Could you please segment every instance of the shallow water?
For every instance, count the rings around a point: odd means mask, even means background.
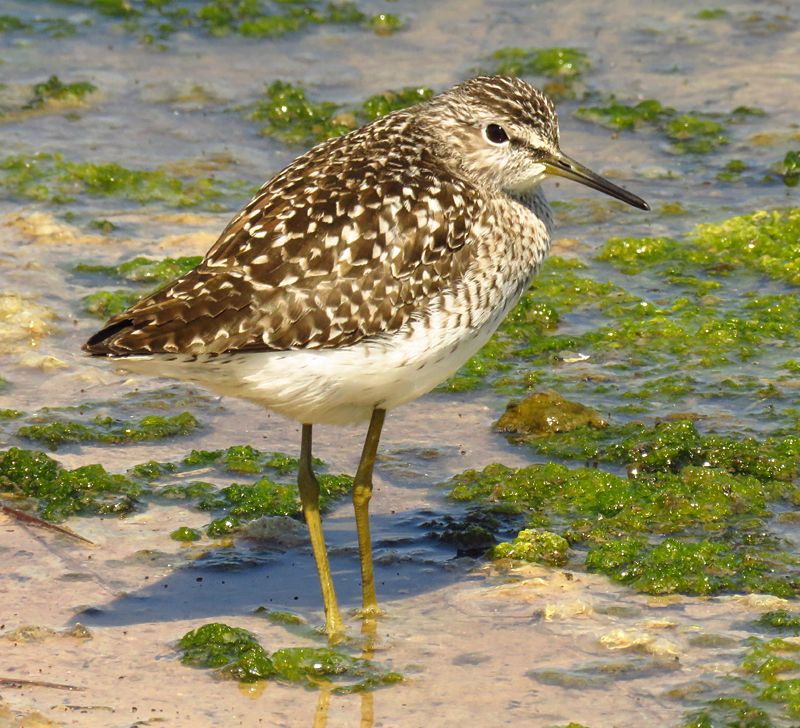
[[[490,430],[509,399],[501,390],[486,388],[467,394],[433,393],[387,416],[372,508],[379,597],[389,616],[379,622],[376,661],[407,676],[407,682],[366,695],[331,695],[278,684],[242,687],[181,665],[172,646],[187,631],[212,620],[251,629],[266,648],[312,643],[252,614],[261,604],[302,615],[315,625],[323,620],[317,579],[307,545],[272,551],[241,540],[222,564],[202,556],[210,542],[182,546],[168,537],[177,526],[203,527],[209,515],[175,505],[152,504],[127,518],[72,518],[65,525],[97,544],[92,548],[2,516],[0,523],[0,635],[30,624],[60,630],[79,621],[93,632],[91,641],[53,634],[31,641],[0,639],[0,677],[76,686],[80,691],[0,682],[0,725],[49,725],[35,711],[62,725],[287,726],[546,726],[574,722],[589,726],[682,725],[695,706],[692,695],[709,695],[737,669],[754,616],[786,604],[771,596],[652,599],[596,575],[532,566],[504,574],[425,537],[425,521],[464,510],[446,501],[436,484],[468,468],[500,462],[516,468],[539,458]],[[0,79],[10,93],[58,74],[62,81],[90,80],[100,90],[84,105],[0,118],[4,154],[60,153],[70,161],[102,162],[259,184],[300,152],[263,135],[236,109],[252,104],[275,78],[306,84],[316,98],[351,104],[389,88],[423,84],[440,91],[469,76],[497,48],[567,46],[588,52],[594,68],[583,78],[587,88],[628,99],[652,98],[680,110],[728,113],[737,106],[762,107],[767,113],[730,126],[730,143],[712,155],[675,155],[657,134],[614,132],[574,118],[576,99],[559,104],[562,146],[569,155],[649,200],[652,214],[611,206],[573,183],[546,183],[550,199],[578,205],[558,210],[558,252],[584,256],[611,236],[679,235],[697,224],[797,202],[797,189],[751,180],[723,185],[714,177],[729,159],[740,159],[760,173],[799,145],[800,13],[795,5],[769,1],[726,3],[726,18],[701,21],[696,3],[481,0],[358,2],[365,13],[392,12],[406,20],[406,29],[384,38],[359,27],[324,25],[276,39],[211,38],[195,29],[174,34],[163,51],[143,45],[116,20],[77,6],[4,0],[2,12],[28,21],[61,16],[80,26],[77,36],[54,40],[39,32],[0,33]],[[110,284],[70,270],[77,261],[114,265],[138,255],[201,255],[248,194],[224,197],[221,209],[184,211],[84,195],[62,206],[5,196],[0,201],[0,286],[21,312],[2,315],[0,375],[14,386],[0,392],[0,407],[34,412],[173,386],[170,382],[124,377],[80,354],[80,345],[99,325],[81,309],[80,298]],[[211,450],[237,444],[292,453],[299,449],[299,427],[245,402],[196,396],[181,384],[174,391],[187,395],[189,408],[204,425],[192,435],[151,444],[63,446],[53,455],[67,468],[101,462],[112,473],[149,460],[176,460],[194,449]],[[324,521],[339,600],[344,610],[358,607],[360,587],[354,523],[349,504],[342,501]],[[363,431],[315,427],[315,453],[334,472],[355,472]],[[745,409],[699,401],[692,406],[714,424],[761,428]],[[102,412],[136,420],[154,411],[134,398],[123,409],[109,404]],[[8,427],[2,433],[6,445],[31,447]],[[726,638],[705,649],[690,640],[700,634]],[[787,286],[753,279],[761,292],[783,292]],[[661,204],[681,202],[684,214],[665,215]],[[99,218],[117,227],[109,234],[89,224]],[[624,276],[609,267],[608,276],[618,284]]]

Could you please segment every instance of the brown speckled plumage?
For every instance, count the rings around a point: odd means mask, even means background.
[[[199,267],[114,318],[86,346],[91,353],[118,356],[153,353],[189,354],[341,347],[399,330],[446,291],[458,287],[488,245],[498,254],[525,254],[530,235],[522,206],[494,190],[488,195],[477,180],[453,175],[453,157],[437,154],[436,144],[417,107],[391,114],[345,136],[325,142],[302,156],[261,188],[257,196],[232,220]],[[502,113],[523,113],[513,99],[479,89],[484,102],[501,104]],[[547,99],[519,96],[534,113],[554,113]],[[542,257],[544,249],[528,250],[526,266]]]
[[[646,204],[581,167],[560,152],[556,113],[550,100],[521,80],[483,76],[466,82],[426,103],[388,115],[342,137],[329,140],[301,156],[270,181],[231,222],[197,268],[112,319],[84,345],[89,354],[112,357],[128,369],[202,382],[217,391],[249,398],[303,422],[348,422],[368,418],[374,407],[389,409],[424,393],[456,371],[489,337],[529,284],[549,248],[551,212],[538,184],[549,173],[566,175],[640,206]]]

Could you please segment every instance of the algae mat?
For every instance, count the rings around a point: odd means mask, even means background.
[[[704,7],[675,0],[652,7],[627,2],[436,2],[182,2],[8,1],[0,18],[0,121],[5,141],[0,161],[0,553],[0,725],[244,725],[325,726],[615,726],[645,723],[702,728],[789,726],[800,716],[798,576],[798,270],[800,140],[797,80],[800,16],[793,7],[755,1]],[[645,215],[566,183],[546,183],[558,220],[553,256],[489,346],[439,390],[390,415],[379,457],[373,523],[379,595],[388,612],[371,641],[361,640],[357,618],[347,620],[354,640],[330,652],[317,629],[322,620],[317,580],[293,489],[299,428],[251,405],[171,382],[125,377],[80,355],[80,345],[102,320],[193,265],[255,188],[308,145],[420,100],[480,71],[517,74],[544,88],[558,103],[564,151],[641,195],[654,207]],[[347,492],[363,432],[321,428],[314,447],[326,485],[326,531],[341,604],[352,609],[360,602],[357,551]],[[56,528],[37,527],[24,517],[36,515]]]

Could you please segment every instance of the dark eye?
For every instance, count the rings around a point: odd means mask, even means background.
[[[509,138],[504,129],[500,125],[492,123],[488,125],[485,130],[485,136],[488,141],[494,144],[502,144],[508,142]]]

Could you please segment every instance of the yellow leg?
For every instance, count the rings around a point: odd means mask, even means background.
[[[318,698],[318,702],[314,717],[313,728],[326,728],[331,697],[331,688],[328,684],[320,688],[320,693]]]
[[[364,617],[377,616],[380,612],[377,603],[374,580],[369,519],[369,504],[372,494],[372,475],[380,436],[385,417],[385,410],[377,409],[373,412],[359,465],[354,481],[353,498],[358,536],[361,566],[363,603],[362,608]]]
[[[301,451],[298,475],[298,485],[303,511],[308,527],[313,551],[319,576],[326,616],[326,630],[330,640],[334,641],[344,634],[344,625],[341,618],[336,598],[323,534],[319,509],[319,483],[313,471],[311,452],[312,428],[311,424],[303,424]]]
[[[375,615],[364,616],[362,624],[362,638],[365,638],[364,648],[361,655],[361,659],[368,660],[373,660],[375,653],[375,641],[377,629],[377,620]],[[374,724],[374,694],[370,691],[361,691],[361,713],[360,728],[373,728]]]

